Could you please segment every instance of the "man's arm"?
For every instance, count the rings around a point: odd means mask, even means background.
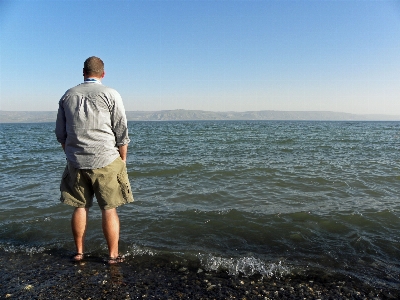
[[[57,114],[56,125],[55,132],[57,140],[62,146],[62,147],[65,152],[65,143],[67,138],[66,125],[66,121],[64,109],[62,105],[62,100],[59,101],[59,106]]]
[[[119,147],[121,146],[128,145],[130,141],[128,133],[127,122],[124,106],[121,97],[117,91],[113,90],[113,94],[112,95],[114,100],[114,104],[111,110],[110,109],[110,114],[112,130],[114,133],[116,141],[116,145]]]
[[[119,153],[122,160],[126,163],[127,156],[127,152],[128,146],[127,144],[125,145],[119,146]]]
[[[127,155],[128,144],[130,141],[128,134],[127,121],[124,106],[120,95],[117,91],[113,90],[114,104],[110,112],[111,122],[112,126],[112,130],[114,133],[116,140],[116,144],[118,147],[120,156],[122,160],[126,163]]]

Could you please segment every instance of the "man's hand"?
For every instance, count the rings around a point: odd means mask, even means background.
[[[119,146],[119,153],[122,160],[123,161],[126,163],[127,156],[127,152],[128,146],[127,144],[125,145]]]

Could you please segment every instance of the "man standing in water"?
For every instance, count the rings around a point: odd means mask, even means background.
[[[120,94],[114,89],[102,85],[101,80],[105,75],[103,62],[100,58],[92,56],[88,58],[84,63],[83,73],[84,83],[70,89],[65,93],[59,102],[55,133],[65,152],[67,159],[67,165],[63,174],[60,186],[61,196],[61,202],[75,207],[71,222],[72,231],[76,247],[76,253],[73,257],[74,262],[84,260],[84,243],[89,209],[93,203],[94,194],[102,212],[102,228],[108,247],[109,253],[108,264],[123,262],[123,256],[119,255],[118,249],[120,225],[116,207],[133,201],[132,193],[126,168],[126,162],[129,139],[125,111]]]

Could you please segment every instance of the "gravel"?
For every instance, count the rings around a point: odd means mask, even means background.
[[[197,266],[185,266],[179,263],[149,257],[145,259],[129,258],[123,263],[116,265],[107,265],[100,256],[92,256],[79,263],[73,263],[65,253],[39,253],[30,255],[1,252],[0,257],[1,272],[0,279],[0,299],[80,299],[88,300],[99,299],[242,299],[375,299],[400,299],[400,288],[393,286],[378,288],[347,276],[339,275],[328,275],[319,273],[296,275],[292,274],[279,277],[268,277],[254,276],[250,277],[238,276],[231,276],[224,272],[209,272]]]

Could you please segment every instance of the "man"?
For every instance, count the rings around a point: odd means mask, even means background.
[[[118,248],[120,225],[116,208],[126,203],[133,202],[133,198],[126,168],[127,149],[129,141],[125,111],[121,97],[116,90],[102,85],[101,81],[105,75],[103,62],[100,58],[92,56],[88,58],[84,63],[83,73],[84,83],[70,89],[60,99],[55,131],[57,139],[61,144],[67,158],[67,166],[63,174],[60,186],[61,196],[61,202],[75,207],[71,222],[72,231],[76,247],[76,254],[71,258],[75,261],[80,261],[84,259],[84,242],[89,209],[93,203],[94,194],[102,212],[102,228],[108,246],[109,254],[108,264],[123,262],[123,256],[119,255]]]

